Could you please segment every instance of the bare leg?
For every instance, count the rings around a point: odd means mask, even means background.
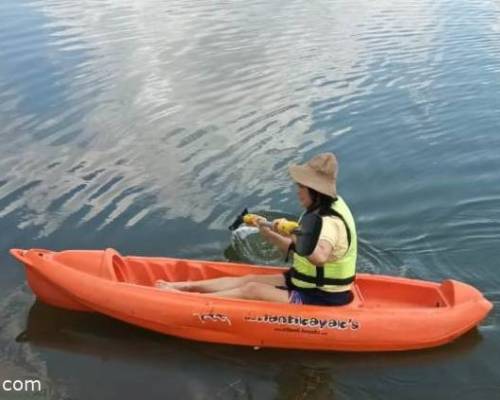
[[[256,282],[250,282],[242,286],[232,289],[210,293],[210,295],[229,298],[237,298],[251,300],[259,300],[282,303],[288,303],[289,299],[287,290],[278,289],[274,286]]]
[[[234,289],[242,286],[248,283],[253,282],[265,284],[269,286],[282,286],[286,284],[282,274],[264,275],[255,274],[257,275],[248,275],[237,277],[225,277],[205,280],[176,282],[168,282],[160,280],[155,282],[155,286],[159,288],[168,288],[186,291],[190,291],[204,293],[211,293],[224,291]]]

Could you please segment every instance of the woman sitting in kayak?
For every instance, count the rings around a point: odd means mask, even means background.
[[[306,257],[293,253],[293,266],[285,274],[267,275],[248,275],[240,277],[225,277],[206,280],[177,282],[156,281],[155,286],[166,291],[189,291],[209,294],[224,297],[287,303],[319,305],[343,305],[352,301],[351,285],[355,277],[357,250],[357,241],[355,223],[349,208],[336,192],[337,162],[333,153],[325,153],[316,156],[304,165],[290,165],[289,174],[296,183],[299,202],[305,209],[305,213],[316,212],[322,217],[322,229],[316,246],[312,254]],[[278,220],[273,221],[273,229],[262,225],[263,219],[255,222],[264,238],[287,254],[292,251],[295,238],[284,236],[277,232]]]

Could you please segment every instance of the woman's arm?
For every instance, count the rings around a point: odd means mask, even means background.
[[[262,235],[265,239],[277,247],[285,254],[288,252],[288,249],[293,240],[291,237],[286,237],[272,231],[270,228],[260,225],[259,228]],[[306,257],[309,261],[315,265],[321,265],[325,264],[328,260],[333,249],[331,245],[328,241],[323,240],[319,240],[312,254]]]
[[[294,235],[291,237],[284,236],[274,231],[270,228],[261,224],[259,219],[256,223],[259,229],[260,233],[264,238],[266,240],[280,249],[285,254],[287,254],[289,247],[296,239]],[[333,250],[332,244],[325,240],[319,240],[312,254],[306,257],[309,261],[315,265],[322,265],[327,262]]]
[[[332,245],[328,241],[324,240],[319,240],[312,254],[307,257],[310,262],[315,265],[324,265],[328,260],[333,250]]]
[[[327,217],[322,217],[322,226],[318,241],[314,250],[312,254],[307,257],[312,264],[317,265],[324,265],[330,259],[337,241],[338,236],[339,234],[338,230],[338,226],[335,222],[333,218]]]
[[[292,238],[284,236],[271,230],[270,228],[261,224],[257,223],[260,233],[264,238],[266,240],[277,247],[285,254],[288,252],[289,247],[292,242]]]

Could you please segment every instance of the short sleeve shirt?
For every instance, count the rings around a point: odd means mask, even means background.
[[[337,261],[345,255],[349,247],[346,227],[344,223],[340,218],[333,216],[322,216],[322,228],[320,233],[319,240],[323,240],[329,243],[333,249],[327,262]]]

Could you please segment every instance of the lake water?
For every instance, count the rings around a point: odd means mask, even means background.
[[[374,1],[365,0],[255,1],[137,1],[3,0],[0,4],[0,352],[0,377],[39,377],[45,390],[29,398],[64,399],[357,399],[500,399],[500,278],[498,272],[500,233],[500,2],[492,0]],[[190,342],[146,332],[100,316],[71,313],[35,303],[21,267],[7,254],[10,247],[43,247],[53,249],[114,247],[124,254],[171,256],[220,260],[251,259],[232,247],[228,226],[243,208],[296,216],[300,209],[286,167],[323,151],[335,151],[340,162],[339,190],[356,214],[360,239],[359,271],[438,280],[453,278],[477,286],[496,307],[480,327],[452,344],[432,350],[392,354],[349,354],[250,349]],[[1,399],[22,397],[1,392]]]

